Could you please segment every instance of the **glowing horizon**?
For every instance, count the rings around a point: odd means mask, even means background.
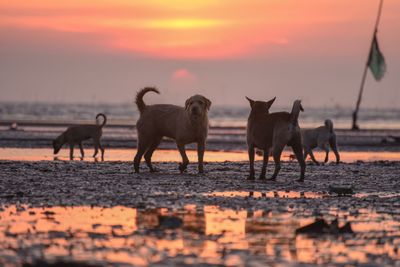
[[[353,15],[351,11],[333,16],[328,11],[334,0],[323,3],[316,3],[312,5],[302,4],[292,0],[272,0],[268,1],[256,0],[250,2],[222,0],[217,2],[209,0],[184,1],[180,0],[169,1],[151,0],[145,2],[120,0],[111,2],[87,0],[57,1],[57,2],[46,0],[31,2],[19,0],[10,2],[3,1],[0,5],[0,26],[28,30],[48,31],[63,33],[68,32],[97,35],[100,40],[90,40],[88,45],[95,47],[100,47],[108,51],[120,51],[159,58],[180,58],[207,59],[234,58],[258,55],[263,52],[267,54],[270,48],[290,45],[293,39],[297,41],[315,31],[320,31],[324,23],[346,21]],[[368,12],[375,3],[370,3],[357,15],[362,18],[369,16]]]

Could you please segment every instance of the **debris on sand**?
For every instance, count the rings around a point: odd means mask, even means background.
[[[332,194],[336,194],[339,196],[349,196],[355,194],[353,187],[354,186],[338,185],[330,185],[329,188],[329,193]]]
[[[337,219],[336,219],[330,223],[330,224],[323,219],[317,219],[312,223],[308,225],[296,229],[296,234],[335,234],[354,233],[351,227],[351,226],[350,222],[347,222],[344,226],[340,227],[339,228],[338,221]]]

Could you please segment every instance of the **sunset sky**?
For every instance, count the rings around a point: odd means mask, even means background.
[[[0,75],[1,101],[110,102],[130,102],[136,90],[146,85],[156,85],[162,92],[161,96],[153,97],[152,101],[182,104],[186,97],[196,92],[205,94],[217,104],[245,105],[244,94],[260,100],[278,96],[277,105],[284,105],[296,98],[302,98],[305,106],[354,106],[364,65],[366,60],[379,0],[373,0],[208,0],[113,0],[60,0],[10,1],[0,0]],[[382,81],[378,83],[368,74],[363,105],[371,107],[398,107],[400,102],[400,0],[385,0],[378,38],[388,66],[388,72]]]

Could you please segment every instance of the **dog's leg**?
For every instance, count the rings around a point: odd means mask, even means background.
[[[301,172],[300,179],[298,179],[299,182],[303,182],[304,181],[305,173],[306,166],[304,158],[303,153],[301,142],[301,137],[296,137],[296,138],[293,143],[292,148],[295,155],[298,161],[301,168]]]
[[[156,170],[157,169],[153,168],[151,160],[153,153],[159,145],[162,139],[163,138],[158,138],[147,150],[144,156],[144,158],[148,167],[150,171],[151,172],[155,172]]]
[[[330,146],[334,153],[336,158],[336,163],[339,164],[340,160],[340,156],[337,148],[336,137],[334,134],[330,139],[329,142]]]
[[[70,145],[70,160],[73,160],[73,156],[74,144],[70,144],[69,147]]]
[[[324,163],[327,163],[329,160],[329,148],[327,144],[325,143],[326,144],[322,144],[321,148],[324,150],[326,155],[325,156]]]
[[[198,142],[197,146],[198,158],[198,172],[200,173],[204,173],[203,161],[205,149],[205,140],[201,140],[203,141]]]
[[[94,145],[93,143],[95,151],[94,152],[93,157],[96,157],[97,156],[99,147],[98,146],[98,142],[96,141],[94,141]]]
[[[99,146],[101,153],[101,160],[104,161],[104,151],[105,151],[101,144],[100,139],[99,142],[98,141],[99,145]]]
[[[254,162],[255,154],[255,150],[254,145],[249,145],[248,148],[248,152],[250,167],[250,171],[249,175],[247,179],[250,180],[254,180],[255,178]]]
[[[82,144],[83,143],[79,143],[79,146],[82,160],[84,157],[84,150]]]
[[[280,142],[275,142],[277,143],[273,145],[273,158],[275,163],[275,167],[274,172],[272,176],[269,180],[273,180],[272,181],[276,180],[277,175],[278,175],[281,168],[280,160],[281,156],[281,154],[285,146],[285,144]]]
[[[263,150],[263,163],[261,173],[259,177],[259,179],[266,179],[266,171],[268,163],[269,157],[269,149],[265,149],[267,150]]]
[[[315,159],[312,149],[309,149],[308,153],[309,153],[312,160],[316,165],[320,165],[318,161]]]
[[[145,138],[139,137],[137,152],[134,159],[134,169],[135,173],[139,173],[139,168],[141,159],[143,155],[147,149],[149,145],[148,144],[147,140],[143,139]]]
[[[189,165],[189,160],[186,154],[185,149],[185,145],[183,144],[177,143],[177,146],[182,158],[182,163],[179,165],[179,169],[182,174],[187,168],[188,163]]]
[[[304,160],[306,160],[309,153],[308,150],[308,148],[304,146]]]

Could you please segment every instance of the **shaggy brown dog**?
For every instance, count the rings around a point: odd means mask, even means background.
[[[107,122],[107,118],[104,114],[100,113],[96,117],[96,122],[100,116],[104,118],[102,124],[90,125],[79,125],[70,127],[53,141],[54,154],[57,154],[65,143],[69,144],[70,150],[70,160],[73,160],[73,155],[74,145],[77,144],[79,145],[82,158],[84,157],[84,152],[82,144],[82,141],[90,139],[93,139],[93,143],[95,150],[93,157],[96,157],[99,147],[101,151],[101,157],[104,161],[104,149],[100,143],[100,139],[102,135],[102,129]]]
[[[186,170],[189,160],[185,151],[185,145],[191,143],[197,143],[198,157],[198,169],[199,173],[203,173],[203,158],[205,149],[205,145],[208,132],[208,111],[211,105],[211,101],[203,96],[199,95],[195,95],[186,100],[185,107],[182,107],[168,104],[146,105],[143,100],[143,96],[148,92],[160,93],[156,88],[147,87],[138,92],[136,99],[136,104],[140,113],[140,117],[137,122],[138,140],[138,148],[137,153],[134,159],[134,168],[135,172],[139,172],[139,167],[142,156],[144,156],[146,163],[151,172],[155,171],[151,162],[151,158],[153,153],[160,143],[163,137],[168,137],[175,140],[183,161],[179,166],[179,170],[182,172]]]
[[[263,152],[263,161],[262,170],[259,179],[265,179],[266,173],[266,169],[271,147],[275,165],[275,170],[270,180],[275,180],[281,168],[280,161],[281,154],[285,146],[287,145],[291,146],[301,167],[301,175],[299,181],[304,181],[305,170],[306,166],[304,161],[302,149],[302,143],[300,129],[298,123],[299,112],[303,110],[300,100],[295,100],[291,113],[285,112],[269,113],[269,109],[275,100],[275,98],[267,102],[261,101],[255,101],[246,97],[250,104],[251,108],[251,112],[248,119],[247,128],[247,140],[250,165],[250,173],[248,179],[254,179],[255,174],[254,167],[254,160],[255,148],[261,149]]]
[[[340,156],[337,148],[336,139],[336,135],[334,130],[332,120],[328,119],[324,121],[324,125],[314,129],[306,130],[303,133],[304,158],[305,160],[309,154],[313,162],[319,165],[319,162],[315,158],[312,149],[318,147],[324,150],[326,154],[324,162],[327,163],[329,159],[329,145],[334,152],[336,159],[336,163],[339,164],[340,160]]]

